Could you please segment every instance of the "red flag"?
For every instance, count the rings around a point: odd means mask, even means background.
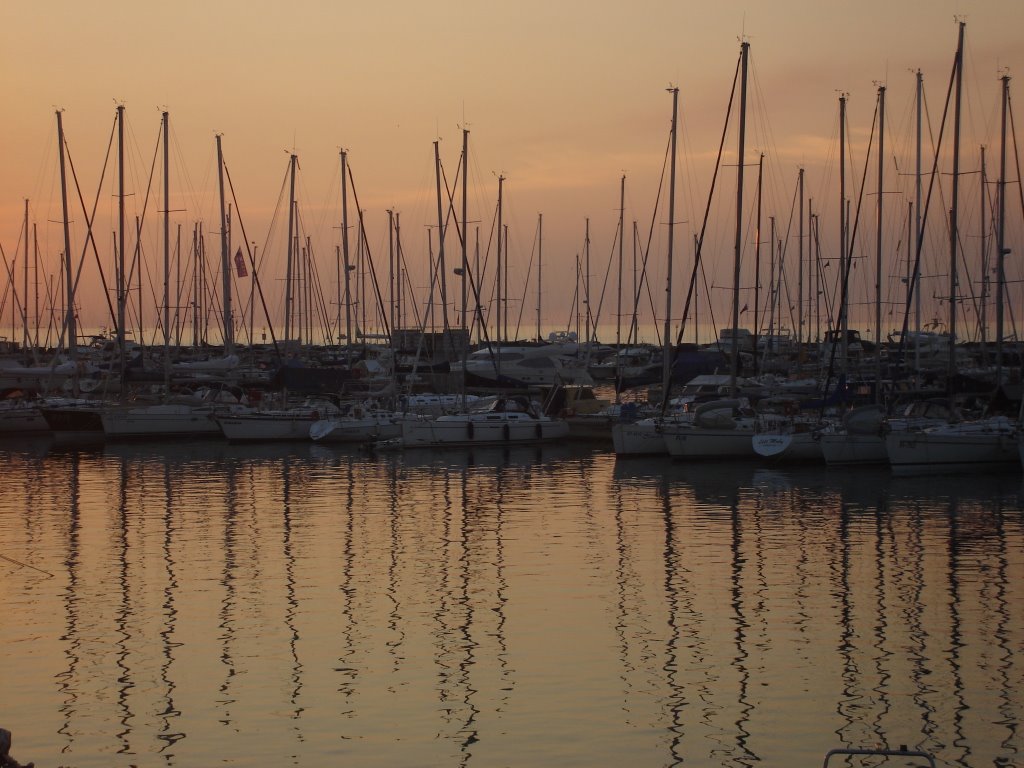
[[[246,277],[248,273],[246,267],[244,258],[240,246],[235,255],[235,263],[238,276],[240,278]]]

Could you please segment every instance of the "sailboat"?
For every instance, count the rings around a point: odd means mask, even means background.
[[[753,458],[755,454],[752,442],[755,424],[753,413],[744,400],[737,397],[737,385],[740,367],[739,334],[732,334],[729,397],[698,406],[691,421],[666,422],[661,426],[666,450],[674,458],[700,459],[709,458]],[[738,167],[733,288],[732,328],[739,328],[739,282],[742,245],[744,157],[745,157],[746,107],[749,49],[749,42],[743,40],[741,44],[740,67],[740,105],[738,139]]]
[[[662,373],[662,414],[633,421],[623,419],[620,411],[620,421],[611,425],[612,442],[616,455],[665,454],[666,448],[663,433],[664,422],[669,418],[666,414],[670,394],[671,374],[671,346],[670,323],[672,304],[672,269],[674,242],[677,140],[678,122],[678,88],[670,88],[673,98],[670,144],[670,171],[666,295],[663,348],[661,361]],[[619,383],[622,378],[620,369]]]
[[[1004,414],[992,413],[978,419],[951,422],[919,431],[894,431],[886,436],[886,448],[890,465],[894,472],[941,471],[945,469],[969,467],[991,469],[1020,466],[1020,458],[1017,434],[1019,422]],[[958,221],[960,142],[960,121],[962,85],[964,22],[959,22],[958,41],[954,72],[955,102],[954,115],[952,188],[950,218],[950,267],[949,328],[950,340],[947,385],[952,400],[952,389],[956,372],[957,269],[959,232]],[[1004,80],[1003,101],[1003,136],[1000,186],[1005,183],[1007,81]],[[1004,216],[1000,216],[1000,251],[1003,243]]]
[[[104,409],[100,414],[103,431],[108,438],[157,438],[219,436],[222,431],[214,416],[251,410],[229,388],[205,388],[196,394],[173,397],[159,403],[140,405],[127,404]],[[225,356],[218,360],[172,365],[170,349],[170,308],[169,169],[169,113],[165,111],[162,115],[164,179],[163,262],[164,271],[163,322],[164,338],[163,342],[164,386],[165,393],[169,391],[172,372],[182,372],[181,366],[194,366],[184,369],[189,371],[222,372],[238,365],[238,356],[232,353],[230,329],[225,334]],[[216,135],[220,193],[222,270],[226,271],[224,302],[230,307],[230,264],[228,258],[227,226],[224,190],[224,165],[221,136]],[[230,326],[230,314],[224,319]]]
[[[563,420],[544,415],[538,404],[521,395],[511,396],[500,395],[479,399],[465,412],[432,418],[407,418],[401,422],[402,431],[401,445],[408,448],[427,447],[521,444],[557,440],[569,436],[569,425]]]

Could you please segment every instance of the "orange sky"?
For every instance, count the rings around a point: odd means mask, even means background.
[[[504,4],[442,0],[433,3],[185,2],[165,5],[119,2],[0,5],[0,82],[5,108],[0,116],[0,241],[9,261],[20,243],[24,198],[29,198],[44,264],[55,265],[62,245],[54,111],[60,107],[83,196],[92,206],[117,103],[127,107],[129,219],[141,213],[163,107],[170,111],[172,128],[172,226],[189,234],[198,219],[209,234],[208,253],[218,253],[214,135],[220,133],[249,239],[271,255],[260,271],[272,307],[280,307],[285,217],[271,224],[291,150],[300,157],[299,203],[329,300],[333,293],[333,252],[339,240],[338,150],[347,148],[378,269],[386,266],[388,208],[401,212],[405,255],[414,273],[426,262],[428,226],[436,223],[433,142],[440,138],[444,170],[454,184],[463,125],[470,127],[470,218],[485,243],[496,203],[498,174],[504,175],[511,283],[521,292],[534,246],[538,212],[544,214],[544,325],[566,327],[586,219],[590,219],[593,305],[613,251],[621,175],[627,175],[626,220],[648,231],[668,133],[671,100],[664,88],[679,85],[681,114],[677,295],[690,271],[693,233],[699,227],[742,34],[751,42],[752,69],[747,164],[765,152],[764,228],[770,215],[786,226],[799,165],[807,168],[807,193],[822,213],[822,250],[834,253],[837,226],[827,221],[837,207],[837,97],[848,92],[853,163],[847,176],[859,185],[879,82],[888,86],[887,142],[901,173],[908,172],[914,68],[924,71],[930,114],[937,131],[956,42],[955,14],[967,19],[963,170],[977,171],[979,143],[988,145],[990,180],[997,175],[999,74],[1022,72],[1024,5],[1016,0],[825,3],[557,2],[528,0]],[[704,250],[717,324],[724,325],[735,199],[735,142],[732,137]],[[158,285],[160,199],[150,201],[144,235],[146,325],[151,326]],[[894,251],[902,235],[909,180],[894,173],[888,181],[886,241]],[[101,193],[95,229],[101,257],[109,266],[115,206],[112,165]],[[90,254],[79,300],[83,326],[109,326]],[[658,225],[652,247],[651,288],[661,314],[666,227]],[[613,279],[600,315],[603,341],[614,339]],[[523,307],[523,337],[534,332],[537,288],[530,286]],[[73,254],[80,255],[85,232],[79,210],[73,228]],[[873,242],[874,212],[863,214],[863,246]],[[977,181],[966,180],[962,196],[977,207]],[[748,169],[747,201],[753,204],[756,167]],[[425,269],[409,278],[419,291],[426,284]],[[980,219],[975,213],[967,235],[977,240]],[[453,239],[446,246],[451,260],[459,248]],[[9,303],[0,327],[9,333]]]

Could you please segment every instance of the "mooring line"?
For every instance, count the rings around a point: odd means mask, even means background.
[[[0,558],[19,566],[29,568],[51,577],[55,577],[53,573],[47,571],[29,564],[20,561],[2,554],[0,554]]]

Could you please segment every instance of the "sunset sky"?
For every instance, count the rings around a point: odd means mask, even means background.
[[[456,184],[463,126],[470,128],[470,243],[477,227],[485,250],[497,199],[497,175],[506,176],[504,220],[509,227],[510,313],[523,314],[521,338],[536,332],[536,218],[543,213],[544,326],[569,328],[573,286],[589,217],[592,308],[608,271],[618,221],[620,178],[626,176],[626,227],[635,223],[644,241],[655,217],[649,273],[661,323],[667,214],[654,209],[668,137],[672,84],[681,89],[676,295],[682,297],[692,264],[693,238],[702,218],[742,37],[751,43],[746,206],[754,206],[758,157],[764,152],[764,228],[774,215],[781,230],[788,226],[798,167],[806,168],[806,193],[821,213],[822,253],[834,255],[838,247],[838,96],[849,93],[849,184],[860,187],[879,83],[887,85],[886,248],[904,248],[913,126],[914,69],[923,70],[932,131],[937,134],[956,45],[956,18],[966,20],[962,168],[965,172],[962,221],[965,254],[979,251],[979,145],[986,145],[989,182],[998,175],[1000,75],[1024,73],[1024,4],[1016,0],[911,0],[895,2],[638,2],[573,1],[348,3],[183,0],[167,4],[99,1],[0,4],[0,245],[20,269],[24,200],[28,197],[44,269],[55,275],[62,244],[55,110],[62,109],[67,139],[87,208],[96,199],[117,103],[126,106],[128,217],[141,216],[163,108],[171,113],[171,226],[190,238],[195,222],[202,220],[209,253],[219,256],[215,136],[220,133],[246,233],[261,255],[260,277],[274,313],[280,313],[287,206],[278,211],[290,151],[299,156],[298,202],[328,303],[336,312],[334,250],[340,241],[339,148],[347,149],[377,271],[387,266],[387,209],[399,212],[412,289],[425,294],[428,227],[437,223],[433,141],[438,140],[448,184]],[[733,127],[705,244],[706,278],[718,327],[725,324],[732,264],[736,163]],[[143,231],[145,326],[152,328],[160,292],[161,172],[158,167]],[[101,260],[109,268],[117,209],[112,155],[94,226]],[[78,300],[84,327],[110,325],[90,252]],[[602,341],[614,340],[614,275],[609,280],[600,317]],[[859,249],[874,246],[874,197],[865,194]],[[84,216],[75,203],[72,251],[79,260],[85,238]],[[10,299],[0,320],[0,336],[11,333]],[[458,241],[449,233],[448,266],[455,266]],[[745,248],[744,271],[752,270],[753,245]],[[865,184],[873,193],[876,175],[870,166]],[[887,256],[894,276],[903,257]],[[882,331],[901,324],[894,314]]]

